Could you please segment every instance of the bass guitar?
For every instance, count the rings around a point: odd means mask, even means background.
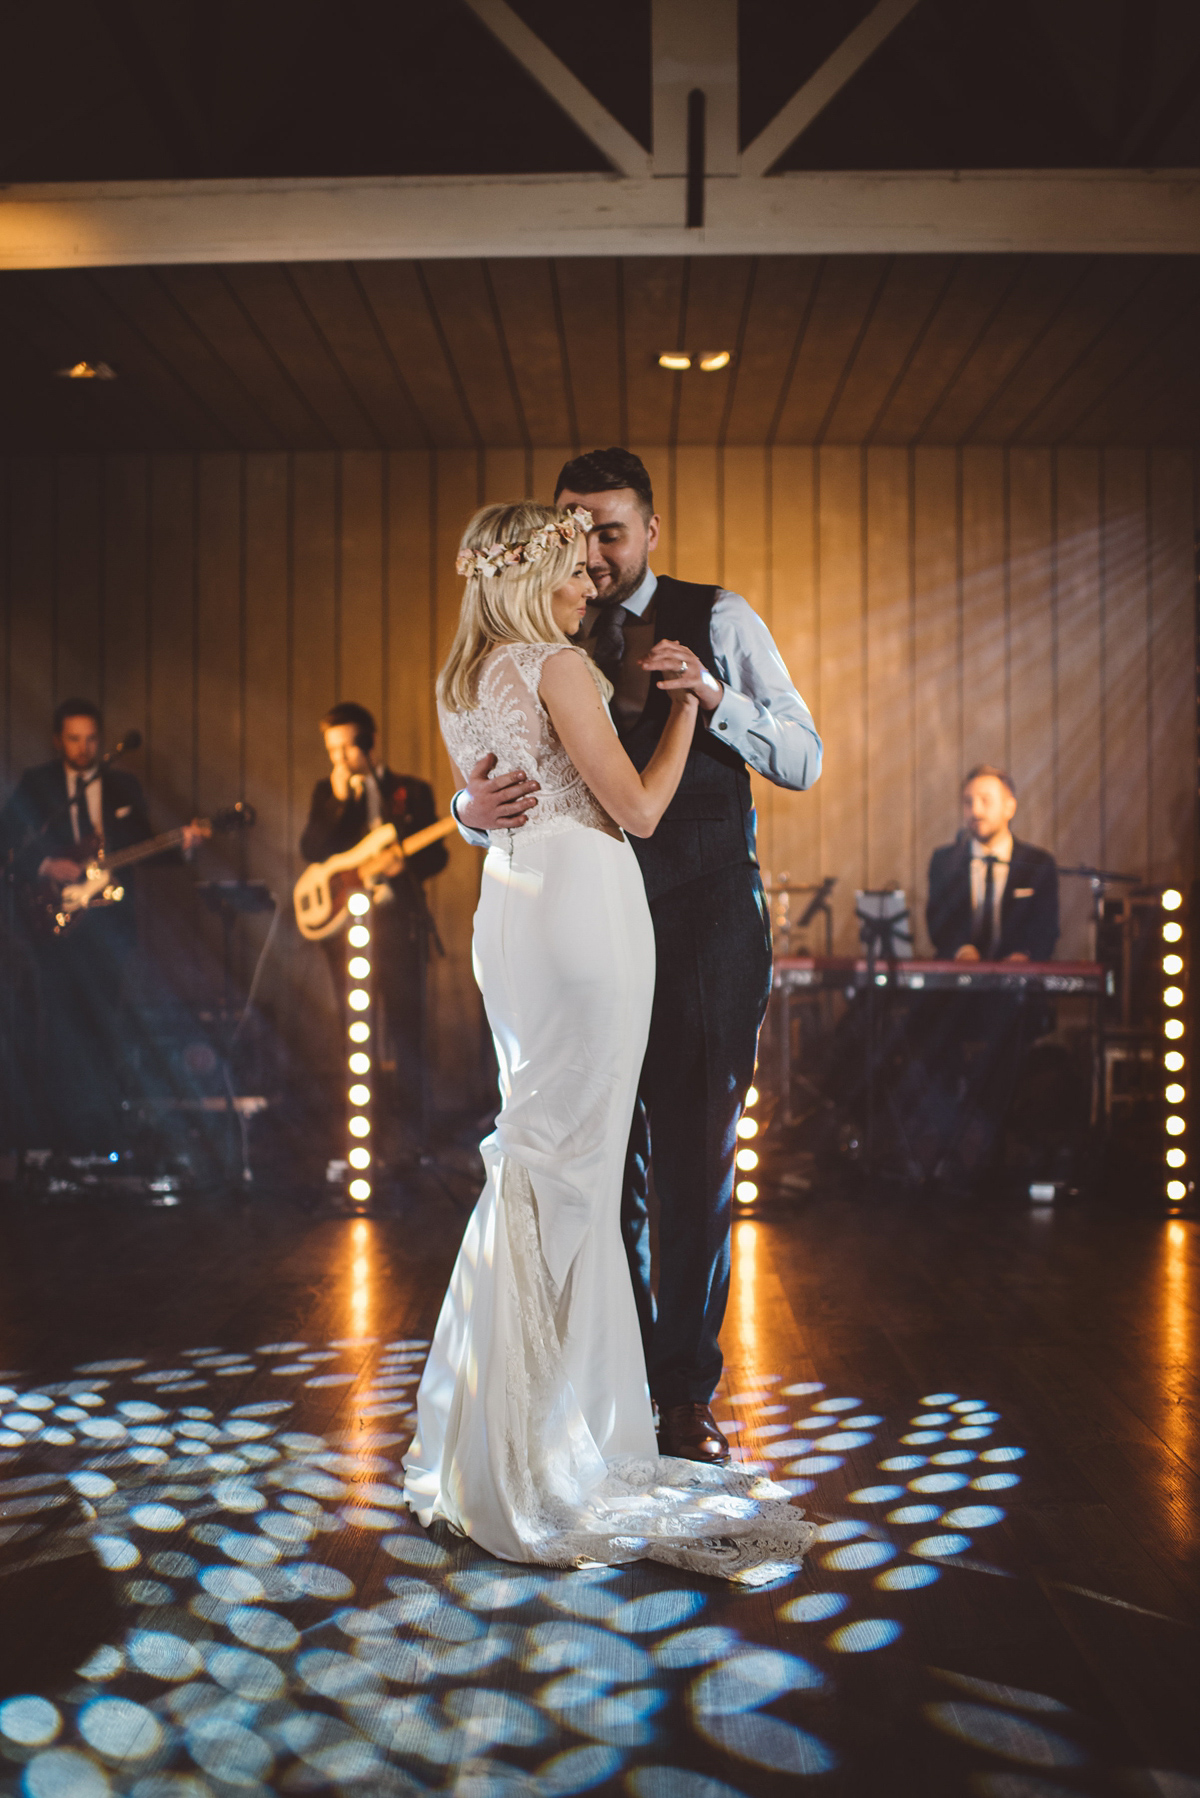
[[[300,934],[312,942],[333,936],[349,922],[348,900],[354,891],[373,892],[376,887],[399,874],[408,858],[456,830],[455,819],[447,817],[400,840],[392,823],[383,824],[370,831],[351,848],[305,868],[294,887],[294,911]]]
[[[55,882],[37,881],[29,896],[28,909],[32,925],[41,934],[63,936],[85,912],[120,903],[127,893],[119,877],[122,871],[182,844],[185,830],[178,828],[106,855],[102,849],[88,859],[77,880],[59,887]],[[196,820],[194,826],[204,838],[252,827],[257,820],[254,808],[243,801],[209,818]]]

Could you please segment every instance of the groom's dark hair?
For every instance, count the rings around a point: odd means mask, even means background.
[[[567,462],[560,471],[555,488],[555,496],[565,490],[585,494],[629,488],[634,492],[645,520],[649,520],[654,512],[652,484],[645,466],[637,455],[625,448],[612,447],[586,453]]]

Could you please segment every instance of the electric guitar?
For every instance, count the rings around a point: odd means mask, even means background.
[[[296,921],[301,935],[311,942],[334,936],[349,920],[348,900],[354,891],[371,891],[398,874],[408,858],[456,830],[454,818],[446,817],[400,841],[393,823],[382,824],[370,831],[351,848],[305,868],[296,883],[293,896]]]
[[[102,849],[90,856],[76,880],[59,887],[54,881],[38,880],[31,890],[27,907],[33,926],[42,934],[62,937],[85,912],[120,903],[127,893],[119,878],[121,871],[182,844],[185,830],[178,828],[107,855]],[[213,836],[251,827],[256,821],[255,809],[243,801],[207,819],[197,819],[195,825],[206,840]]]

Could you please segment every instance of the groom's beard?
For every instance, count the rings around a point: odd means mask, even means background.
[[[637,590],[645,579],[648,568],[648,560],[644,559],[639,569],[597,595],[593,604],[604,606],[624,604]],[[596,574],[590,570],[594,584],[596,582]]]

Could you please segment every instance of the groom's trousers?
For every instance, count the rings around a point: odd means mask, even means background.
[[[651,901],[658,966],[652,1020],[629,1147],[622,1207],[622,1228],[644,1340],[651,1394],[660,1406],[710,1401],[723,1369],[718,1339],[729,1290],[731,1213],[737,1123],[754,1071],[758,1035],[770,991],[771,951],[769,918],[758,870],[747,862],[716,869]],[[651,1139],[658,1215],[658,1305],[652,1293],[648,1182]]]

